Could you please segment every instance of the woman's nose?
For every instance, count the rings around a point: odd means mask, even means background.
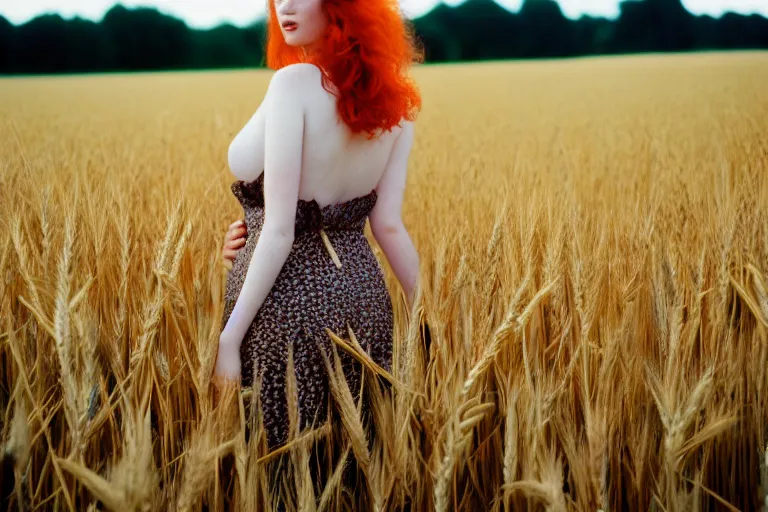
[[[277,0],[277,10],[280,15],[291,15],[295,14],[294,1],[292,0]]]

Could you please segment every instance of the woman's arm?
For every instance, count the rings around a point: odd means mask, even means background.
[[[304,106],[301,100],[303,96],[301,73],[290,66],[275,73],[271,81],[265,100],[265,168],[264,173],[265,219],[246,274],[243,286],[230,317],[222,333],[220,349],[238,349],[249,327],[276,280],[290,253],[294,239],[295,220],[299,191],[304,123]]]
[[[373,234],[406,294],[409,304],[411,304],[419,274],[419,258],[413,243],[402,221],[402,207],[406,181],[408,160],[413,143],[414,131],[412,122],[406,122],[395,143],[390,159],[377,187],[378,199],[369,217]]]

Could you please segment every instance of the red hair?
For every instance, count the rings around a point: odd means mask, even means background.
[[[372,138],[378,129],[390,130],[403,119],[413,120],[421,106],[421,98],[417,87],[408,74],[408,66],[415,61],[421,61],[421,54],[415,47],[413,34],[401,16],[398,0],[323,0],[323,10],[327,16],[328,26],[317,52],[306,58],[302,48],[289,46],[283,38],[276,14],[273,0],[268,0],[269,7],[268,16],[266,60],[269,67],[276,70],[294,63],[309,62],[318,66],[323,74],[323,87],[330,92],[329,81],[336,89],[338,115],[354,133],[365,132]]]

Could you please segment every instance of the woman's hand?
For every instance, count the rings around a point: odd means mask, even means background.
[[[221,332],[214,374],[214,382],[220,389],[224,383],[236,383],[240,378],[241,370],[240,347],[242,340],[235,338],[226,328]]]
[[[222,254],[223,258],[231,263],[233,262],[240,249],[246,244],[247,230],[244,220],[237,220],[230,225],[226,234]]]

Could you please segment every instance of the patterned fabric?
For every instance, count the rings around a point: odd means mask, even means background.
[[[392,305],[381,268],[364,234],[365,222],[376,202],[377,196],[375,190],[364,196],[321,208],[316,201],[298,200],[294,242],[291,252],[274,285],[253,321],[241,345],[242,386],[251,386],[255,376],[261,375],[261,402],[269,447],[273,448],[286,442],[289,428],[285,390],[288,349],[292,345],[298,395],[300,428],[321,425],[327,418],[329,388],[321,349],[331,356],[332,342],[324,331],[325,327],[347,340],[347,324],[351,327],[361,345],[376,363],[391,371],[393,324]],[[243,207],[248,234],[245,245],[238,253],[227,278],[222,330],[229,318],[241,289],[264,219],[263,174],[253,182],[235,181],[230,188]],[[360,387],[360,364],[343,350],[338,350],[346,377],[353,395],[357,399]],[[322,228],[343,265],[338,269],[321,237]]]

